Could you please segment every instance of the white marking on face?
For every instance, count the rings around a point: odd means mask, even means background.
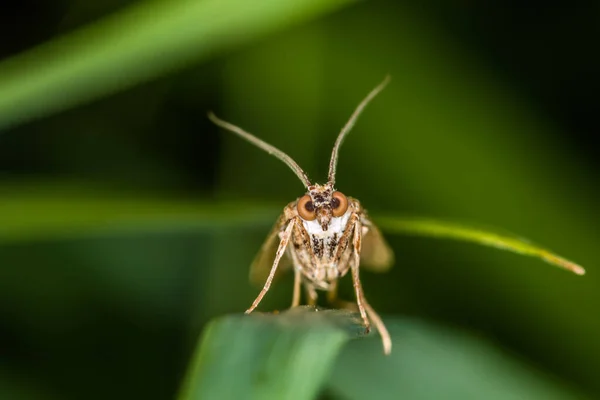
[[[305,228],[309,235],[314,236],[318,238],[324,238],[330,236],[334,233],[338,233],[340,236],[344,231],[350,216],[350,209],[345,214],[339,217],[332,217],[329,225],[327,230],[324,232],[321,226],[316,219],[311,221],[307,221],[303,220],[303,224]]]

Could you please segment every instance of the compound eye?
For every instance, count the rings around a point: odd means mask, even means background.
[[[297,210],[300,217],[307,221],[311,221],[316,218],[316,214],[314,205],[310,196],[309,195],[305,195],[300,198],[297,204]]]
[[[345,195],[338,191],[335,191],[332,195],[332,199],[331,203],[332,209],[332,213],[334,217],[339,217],[345,214],[348,208],[348,201]]]

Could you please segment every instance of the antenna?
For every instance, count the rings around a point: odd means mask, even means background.
[[[207,114],[209,119],[218,126],[234,133],[284,162],[293,170],[301,181],[302,181],[307,189],[311,184],[306,174],[292,158],[280,150],[249,133],[245,131],[241,128],[230,123],[220,119],[211,111]]]
[[[361,102],[356,108],[352,115],[339,134],[333,148],[329,169],[328,181],[332,186],[335,182],[335,178],[338,159],[339,148],[341,147],[342,142],[355,124],[359,116],[370,101],[383,90],[390,81],[391,77],[387,75],[384,80],[371,91]]]

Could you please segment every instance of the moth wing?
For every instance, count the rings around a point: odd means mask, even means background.
[[[365,220],[366,224],[362,226],[368,230],[363,236],[362,241],[360,258],[361,266],[374,272],[384,272],[390,269],[394,263],[395,257],[393,251],[390,247],[379,229],[370,220]]]
[[[250,282],[255,285],[259,286],[263,286],[270,272],[274,262],[277,250],[281,241],[279,233],[285,229],[285,221],[282,215],[271,230],[261,248],[255,257],[250,268]],[[280,260],[274,279],[275,280],[292,266],[292,260],[286,248],[286,250]]]

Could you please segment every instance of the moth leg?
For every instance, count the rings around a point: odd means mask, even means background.
[[[336,308],[349,310],[353,312],[359,312],[358,307],[356,303],[336,298],[333,303]]]
[[[366,333],[370,333],[370,322],[367,316],[365,307],[366,301],[365,303],[364,295],[361,283],[359,279],[358,267],[353,267],[352,270],[353,283],[356,295],[358,309],[362,319],[365,326]]]
[[[286,228],[281,237],[281,241],[277,250],[273,265],[263,288],[248,310],[244,313],[248,314],[252,312],[258,305],[262,299],[269,289],[281,258],[284,253],[289,242],[294,225],[295,221],[291,221]]]
[[[361,283],[359,279],[359,268],[361,245],[361,240],[362,224],[358,219],[355,226],[353,239],[354,253],[353,252],[354,260],[352,267],[352,271],[357,297],[357,304],[364,321],[363,313],[365,310],[370,319],[374,324],[382,339],[382,343],[385,355],[389,355],[391,352],[392,342],[388,331],[380,317],[368,303],[364,297],[364,294]],[[367,331],[369,330],[369,326],[367,324]]]
[[[335,305],[339,302],[337,298],[338,281],[336,280],[332,282],[331,281],[327,295],[327,299],[330,304]]]
[[[357,214],[353,214],[352,219],[353,238],[352,242],[353,248],[352,250],[353,262],[351,267],[352,271],[353,285],[355,290],[357,305],[367,333],[370,333],[370,323],[364,306],[366,302],[365,300],[361,282],[359,276],[359,268],[361,245],[362,227]]]
[[[390,355],[392,348],[392,341],[390,335],[381,318],[367,302],[364,302],[364,305],[370,318],[375,326],[381,337],[384,353],[386,355]]]
[[[337,297],[338,291],[338,281],[333,281],[330,286],[330,290],[327,294],[328,302],[336,308],[343,309],[351,310],[353,312],[358,312],[359,310],[357,304],[354,302],[343,300]]]
[[[295,276],[294,277],[294,287],[293,292],[292,303],[291,308],[296,307],[300,305],[300,298],[301,292],[300,294],[301,284],[301,274],[300,270],[296,269],[294,271]]]
[[[317,302],[318,295],[316,290],[313,285],[307,284],[305,285],[307,296],[307,304],[310,306],[316,306]]]
[[[370,323],[363,305],[364,297],[358,271],[360,257],[362,229],[359,216],[357,213],[353,213],[350,217],[347,225],[338,243],[338,249],[335,258],[336,263],[340,265],[343,256],[349,244],[350,239],[352,239],[352,251],[351,256],[353,257],[349,262],[351,265],[354,289],[355,289],[357,305],[367,333],[370,332]]]
[[[363,303],[366,310],[367,314],[381,336],[384,353],[385,355],[389,355],[391,353],[392,345],[391,337],[385,325],[380,317],[368,303],[365,300]],[[334,299],[335,307],[342,309],[347,309],[357,313],[358,307],[356,303],[343,300],[339,299]]]

